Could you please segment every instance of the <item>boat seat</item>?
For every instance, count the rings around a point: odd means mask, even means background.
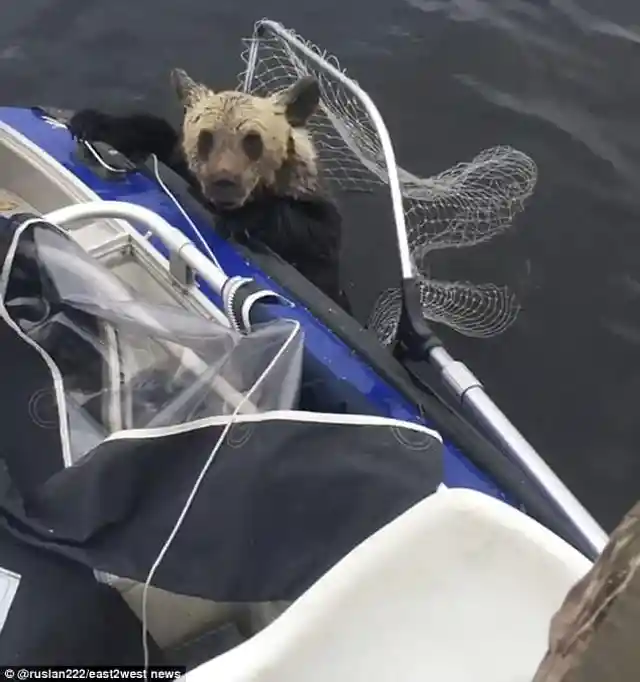
[[[246,642],[186,673],[187,682],[429,682],[529,682],[546,650],[550,620],[571,586],[587,572],[592,562],[528,516],[502,502],[478,492],[464,489],[443,489],[426,498],[355,548],[291,605],[278,619]]]

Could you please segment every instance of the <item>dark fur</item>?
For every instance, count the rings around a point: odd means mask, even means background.
[[[200,200],[219,217],[223,234],[252,248],[264,245],[284,259],[344,309],[349,311],[349,304],[339,282],[339,260],[341,245],[341,216],[333,202],[319,194],[308,194],[297,198],[275,195],[265,192],[251,198],[244,206],[230,211],[220,211],[207,202],[201,193],[197,182],[190,172],[181,151],[180,136],[170,124],[161,118],[147,114],[136,114],[125,116],[114,116],[86,108],[74,114],[69,123],[70,132],[77,139],[106,142],[137,163],[141,162],[153,153],[163,163],[171,168],[189,183]]]

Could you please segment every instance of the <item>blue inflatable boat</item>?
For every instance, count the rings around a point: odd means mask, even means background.
[[[5,588],[0,614],[0,664],[121,664],[141,662],[138,617],[145,622],[145,661],[195,666],[233,645],[202,644],[203,634],[235,621],[241,638],[252,637],[362,542],[436,492],[460,488],[478,492],[533,519],[591,560],[605,547],[606,534],[487,395],[480,382],[463,363],[453,359],[424,318],[403,209],[403,193],[390,139],[375,106],[356,84],[278,24],[266,21],[259,24],[249,57],[255,64],[258,41],[268,33],[305,56],[363,102],[380,136],[395,219],[402,276],[401,308],[392,344],[382,345],[379,337],[343,311],[273,253],[250,251],[219,236],[212,215],[191,195],[184,181],[152,159],[140,167],[104,145],[76,143],[55,110],[0,108],[0,217],[4,424],[0,474],[0,561]],[[73,632],[58,625],[61,612],[74,620]]]

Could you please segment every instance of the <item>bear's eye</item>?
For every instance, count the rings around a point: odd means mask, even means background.
[[[199,133],[197,144],[197,154],[200,159],[207,159],[213,149],[215,141],[213,133],[208,130],[204,130]]]
[[[263,150],[263,144],[261,136],[256,132],[250,132],[245,135],[242,141],[243,148],[247,156],[254,161],[260,158]]]

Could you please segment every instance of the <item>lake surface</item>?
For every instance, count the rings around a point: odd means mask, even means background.
[[[280,21],[335,55],[376,101],[392,133],[401,165],[419,175],[432,175],[493,145],[508,144],[530,155],[540,167],[536,192],[510,232],[482,247],[440,253],[436,264],[439,277],[510,285],[524,306],[516,324],[500,337],[479,341],[443,331],[451,351],[465,361],[484,382],[489,392],[592,512],[610,530],[640,496],[640,32],[640,6],[633,3],[560,0],[325,0],[315,6],[283,0],[218,2],[153,0],[12,0],[0,8],[0,88],[3,103],[25,105],[140,107],[176,114],[166,74],[177,65],[213,86],[234,87],[240,70],[241,38],[250,35],[254,21],[265,16]],[[372,291],[390,280],[383,250],[370,247],[383,238],[364,219],[351,229],[352,250],[350,279]]]

